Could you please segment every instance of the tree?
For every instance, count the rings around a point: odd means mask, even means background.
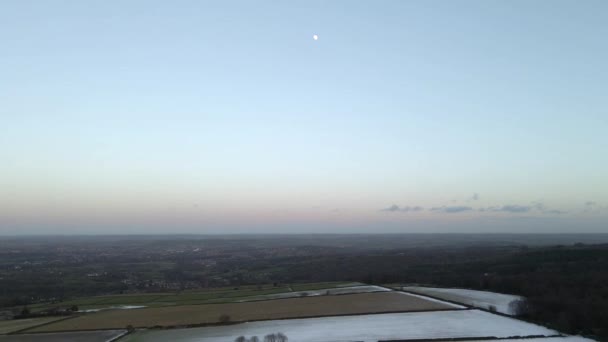
[[[252,336],[249,340],[249,342],[260,342],[259,338],[256,336]]]
[[[26,306],[25,305],[21,311],[21,315],[24,316],[26,316],[30,314],[30,311],[28,307]]]
[[[520,316],[525,315],[529,313],[529,306],[526,300],[525,299],[521,299],[519,300],[515,300],[509,303],[509,309],[512,314],[516,316]]]
[[[248,341],[244,336],[240,336],[238,337],[233,341],[236,342],[248,342]]]
[[[288,340],[287,336],[284,334],[280,332],[279,333],[271,334],[266,335],[264,338],[264,342],[287,342]]]
[[[72,305],[70,309],[70,311],[75,312],[79,311],[79,309],[77,305]]]
[[[269,334],[264,337],[264,342],[278,342],[277,340],[277,336],[274,334]]]
[[[226,323],[230,322],[231,318],[230,316],[226,314],[223,314],[219,316],[219,322],[222,323]]]
[[[496,312],[497,310],[497,309],[495,305],[489,305],[489,311],[492,312]]]

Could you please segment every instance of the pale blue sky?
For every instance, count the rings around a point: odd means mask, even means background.
[[[169,232],[510,232],[608,232],[608,1],[304,1],[290,2],[238,1],[14,1],[0,1],[0,234],[30,233]]]

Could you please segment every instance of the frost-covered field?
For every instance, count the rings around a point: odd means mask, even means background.
[[[510,307],[510,303],[522,299],[520,296],[481,291],[462,289],[442,288],[420,287],[402,287],[403,290],[432,296],[443,299],[461,303],[489,310],[490,306],[494,306],[498,312],[510,315],[515,314],[512,307]]]
[[[411,296],[423,299],[431,302],[440,303],[454,308],[461,309],[466,309],[467,307],[465,306],[437,299],[422,295],[415,294],[407,292],[396,292],[407,296]]]
[[[73,332],[51,333],[23,334],[10,335],[0,336],[0,342],[62,342],[67,341],[90,342],[104,342],[113,341],[128,332],[125,330],[106,330],[104,331],[89,331]]]
[[[545,337],[535,338],[518,338],[505,340],[504,342],[526,341],[527,342],[593,342],[594,340],[589,339],[579,336],[566,336],[562,337],[549,337],[543,338]],[[465,342],[488,342],[488,340],[468,340]]]
[[[249,297],[239,300],[240,302],[269,299],[278,299],[302,297],[313,296],[347,294],[365,293],[378,292],[387,292],[392,290],[380,286],[364,285],[362,286],[341,287],[306,291],[300,291],[281,293],[264,295]]]
[[[455,310],[449,311],[343,316],[321,318],[262,321],[215,327],[187,329],[142,331],[130,337],[125,341],[146,341],[157,342],[164,341],[187,342],[221,342],[232,341],[239,336],[255,336],[262,337],[270,333],[281,332],[288,336],[290,342],[325,342],[368,341],[410,339],[424,339],[500,337],[543,335],[547,336],[558,335],[556,331],[537,325],[477,310]]]
[[[517,341],[538,342],[593,342],[593,340],[579,336],[565,336],[563,337],[550,337],[528,338],[515,338],[506,340],[505,342]],[[465,342],[482,342],[482,341],[486,342],[489,340],[468,340]]]

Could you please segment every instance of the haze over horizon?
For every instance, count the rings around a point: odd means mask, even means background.
[[[206,3],[196,1],[0,2],[0,235],[29,234],[264,233],[388,233],[429,232],[608,233],[608,19],[608,1],[527,1],[462,1],[298,2],[292,3],[231,1]]]

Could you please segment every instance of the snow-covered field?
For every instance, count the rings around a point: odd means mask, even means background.
[[[130,337],[127,341],[164,341],[187,342],[221,342],[232,341],[239,336],[254,336],[262,337],[270,333],[282,332],[288,337],[290,342],[331,342],[393,340],[404,339],[481,338],[481,337],[548,336],[558,335],[556,331],[537,325],[477,310],[455,310],[446,311],[345,316],[305,319],[295,319],[253,322],[224,326],[201,328],[166,330],[153,330],[141,332]]]
[[[550,337],[542,338],[544,337],[536,338],[519,338],[504,340],[504,342],[514,342],[518,341],[535,342],[593,342],[594,340],[589,339],[579,336],[565,336],[563,337]],[[465,342],[488,342],[488,340],[468,340]]]
[[[434,302],[441,303],[448,306],[459,309],[464,309],[469,308],[465,306],[437,299],[422,295],[412,293],[408,292],[395,292],[404,295],[416,297],[429,301]]]
[[[520,296],[473,290],[462,289],[444,288],[420,287],[403,287],[402,289],[406,291],[410,291],[443,299],[465,304],[484,309],[490,309],[490,306],[494,306],[497,312],[510,315],[516,314],[515,313],[510,305],[511,303],[522,299]]]
[[[342,287],[305,291],[298,291],[282,293],[264,295],[248,297],[240,300],[240,302],[269,299],[280,299],[302,297],[326,295],[351,294],[377,292],[387,292],[393,290],[378,286],[365,285],[361,286]]]

